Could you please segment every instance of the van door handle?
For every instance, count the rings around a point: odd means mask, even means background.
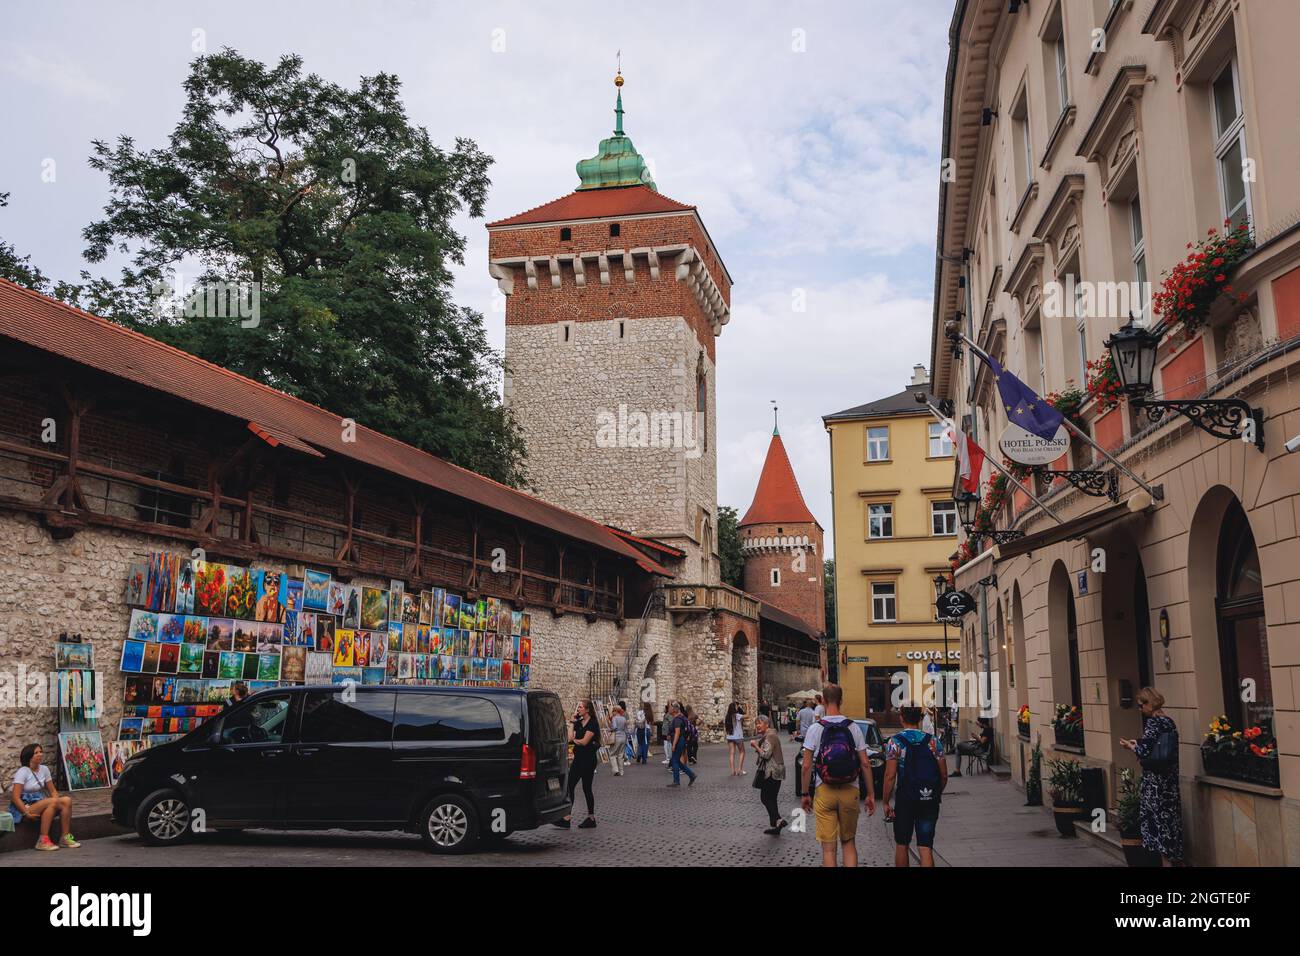
[[[278,748],[276,749],[267,749],[260,751],[262,758],[270,758],[282,756],[286,751],[282,748]]]
[[[319,752],[320,748],[318,747],[299,747],[296,751],[297,754],[301,756],[309,756]]]

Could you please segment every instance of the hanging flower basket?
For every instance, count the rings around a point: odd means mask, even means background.
[[[1052,723],[1057,744],[1081,749],[1084,745],[1084,736],[1082,710],[1081,706],[1075,706],[1064,704],[1058,704]]]
[[[1165,274],[1159,289],[1152,297],[1152,309],[1168,324],[1181,326],[1188,337],[1205,324],[1214,305],[1221,296],[1234,296],[1242,303],[1249,298],[1245,293],[1236,293],[1230,280],[1233,268],[1255,248],[1255,241],[1248,220],[1233,228],[1230,220],[1225,220],[1223,233],[1214,227],[1208,230],[1207,236],[1195,243],[1187,243],[1188,256]]]
[[[1088,376],[1086,383],[1087,394],[1093,402],[1099,416],[1119,405],[1124,396],[1121,382],[1114,366],[1111,354],[1108,350],[1101,358],[1087,361]]]
[[[1206,774],[1274,788],[1280,787],[1280,769],[1276,741],[1269,731],[1258,725],[1242,731],[1235,731],[1225,717],[1221,716],[1212,721],[1202,743],[1202,758]]]

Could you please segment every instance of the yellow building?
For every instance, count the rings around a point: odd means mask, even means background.
[[[958,517],[953,499],[954,463],[952,444],[926,406],[915,401],[916,392],[929,392],[925,367],[917,365],[910,385],[897,394],[822,417],[830,438],[839,677],[847,715],[875,717],[885,727],[900,723],[891,697],[896,673],[906,670],[913,679],[921,679],[930,661],[956,668],[960,661],[960,632],[949,627],[945,649],[945,626],[936,620],[934,577],[950,573],[949,559],[957,545]]]

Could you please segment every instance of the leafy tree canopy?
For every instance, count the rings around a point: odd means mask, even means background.
[[[743,580],[744,560],[738,528],[739,517],[736,508],[728,506],[720,506],[718,510],[718,521],[717,526],[721,581],[743,590]]]
[[[491,159],[465,138],[448,151],[433,145],[426,129],[410,124],[400,99],[400,81],[388,73],[362,78],[353,90],[304,73],[302,58],[288,54],[271,67],[229,50],[195,59],[184,85],[186,99],[181,118],[164,148],[141,150],[130,137],[94,142],[90,165],[107,174],[111,193],[102,218],[85,228],[86,259],[99,263],[116,251],[130,259],[117,282],[88,276],[66,296],[84,308],[506,483],[524,481],[523,445],[514,421],[495,393],[501,359],[487,346],[482,315],[453,302],[450,263],[463,263],[465,240],[451,225],[457,213],[482,216]],[[259,292],[258,316],[226,318],[160,306],[178,267],[198,262],[198,283]]]

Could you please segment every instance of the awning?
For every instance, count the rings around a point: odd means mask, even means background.
[[[1138,491],[1125,501],[1085,514],[1044,530],[992,548],[994,564],[1063,541],[1085,537],[1101,528],[1128,517],[1148,511],[1152,505],[1151,496],[1143,491]]]

